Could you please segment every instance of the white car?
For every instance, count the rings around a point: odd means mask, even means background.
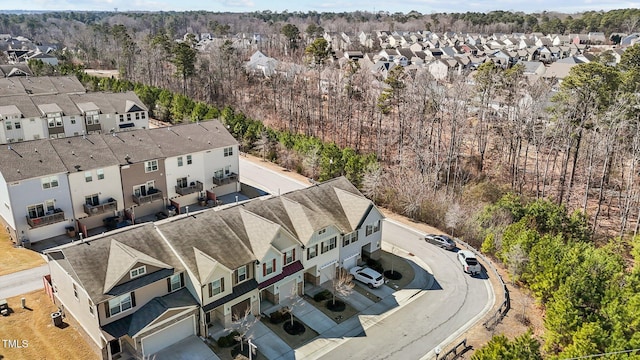
[[[471,251],[465,250],[460,250],[457,255],[458,259],[462,266],[462,268],[465,273],[469,273],[473,275],[482,273],[481,272],[482,267],[475,256]]]
[[[376,288],[384,284],[384,279],[382,275],[376,271],[370,268],[360,267],[361,266],[356,266],[350,269],[350,274],[357,280],[367,285],[371,288]]]

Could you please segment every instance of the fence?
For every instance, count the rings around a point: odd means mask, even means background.
[[[461,342],[457,344],[451,349],[442,355],[438,356],[437,357],[438,360],[451,360],[456,359],[465,353],[470,347],[471,346],[467,346],[467,340],[466,338],[461,341]]]

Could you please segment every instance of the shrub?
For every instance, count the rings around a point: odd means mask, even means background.
[[[368,258],[366,262],[367,264],[367,266],[380,273],[384,273],[384,269],[380,261],[370,258]]]
[[[231,347],[239,343],[238,342],[238,341],[234,338],[240,334],[236,331],[234,331],[229,334],[225,336],[220,337],[217,341],[218,346],[222,347],[223,348]]]
[[[272,324],[277,324],[282,322],[287,319],[288,312],[285,311],[281,309],[280,310],[273,312],[269,315],[269,319]]]
[[[320,302],[331,298],[332,296],[331,292],[325,289],[315,295],[314,294],[314,299],[316,302]]]

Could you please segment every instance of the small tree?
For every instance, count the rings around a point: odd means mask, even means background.
[[[234,314],[233,317],[233,321],[229,330],[231,331],[235,331],[239,334],[233,338],[240,343],[240,348],[241,354],[244,350],[244,342],[249,340],[253,338],[253,334],[250,332],[253,327],[259,320],[259,316],[253,316],[251,312],[251,308],[250,307],[245,310],[244,315]],[[256,351],[253,349],[249,349],[249,351]]]
[[[299,296],[297,284],[291,288],[290,294],[286,297],[289,301],[288,305],[282,309],[283,311],[290,315],[290,323],[293,328],[294,322],[293,309],[300,306],[304,305],[303,299]]]
[[[355,284],[353,281],[353,276],[347,272],[343,269],[339,269],[338,274],[334,277],[332,281],[333,295],[332,302],[335,306],[337,294],[338,295],[345,297],[350,295],[353,291]]]
[[[460,222],[462,220],[463,212],[458,202],[454,202],[448,209],[445,216],[445,221],[446,225],[451,231],[451,236],[454,237],[454,232],[456,227]]]

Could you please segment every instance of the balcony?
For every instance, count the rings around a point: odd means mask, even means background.
[[[154,188],[153,193],[151,193],[151,189],[147,194],[148,195],[142,195],[136,196],[138,195],[133,194],[133,201],[138,205],[140,205],[158,200],[162,200],[163,199],[163,195],[162,191],[155,189]]]
[[[63,211],[57,208],[53,213],[49,214],[39,217],[35,218],[31,218],[26,215],[27,221],[31,228],[36,228],[56,223],[61,222],[65,220],[65,216]]]
[[[184,187],[175,186],[175,192],[180,195],[187,195],[195,192],[199,192],[203,190],[203,183],[199,181],[194,182],[196,183],[192,182],[190,186]]]
[[[232,183],[233,182],[237,182],[238,180],[238,175],[235,173],[230,173],[228,176],[220,178],[214,176],[213,178],[213,182],[214,186],[220,186]]]
[[[101,214],[110,211],[117,211],[117,201],[111,198],[106,201],[105,203],[93,206],[85,203],[84,208],[85,213],[91,216]]]

